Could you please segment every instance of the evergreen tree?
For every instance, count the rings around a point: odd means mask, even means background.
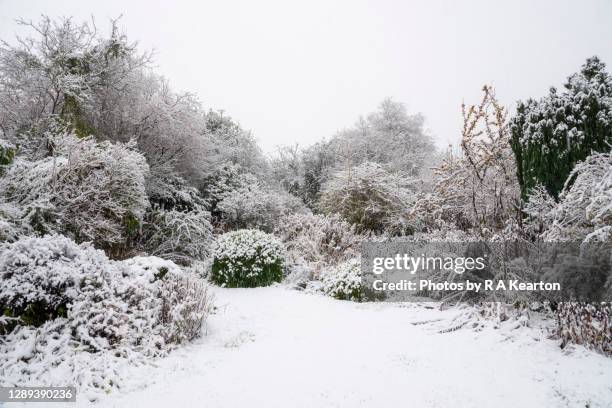
[[[519,102],[516,115],[511,121],[511,145],[517,161],[517,173],[523,197],[527,196],[536,185],[542,184],[550,194],[557,198],[576,163],[583,160],[594,152],[608,152],[612,143],[612,77],[605,69],[605,64],[596,57],[591,57],[583,65],[581,71],[570,76],[563,92],[558,92],[555,88],[551,88],[549,94],[539,100],[530,99],[525,102]]]

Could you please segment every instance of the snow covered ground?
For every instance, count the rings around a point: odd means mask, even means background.
[[[440,328],[447,327],[456,310],[439,311],[412,304],[358,304],[295,291],[279,286],[259,289],[216,289],[217,313],[210,319],[209,334],[194,344],[179,350],[160,362],[158,368],[135,370],[135,375],[148,382],[146,388],[111,397],[97,405],[105,407],[364,407],[401,406],[428,407],[603,407],[612,405],[612,360],[577,347],[566,353],[537,330],[522,327],[511,331],[486,327],[482,330],[463,329],[448,333],[439,333]],[[436,319],[443,320],[427,324],[413,324]]]
[[[441,329],[452,326],[452,318],[462,311],[431,309],[425,304],[353,303],[276,286],[256,289],[216,289],[217,312],[210,319],[208,335],[158,361],[156,367],[136,367],[131,375],[135,389],[107,397],[98,403],[97,407],[207,407],[383,407],[400,406],[423,407],[608,407],[612,405],[612,360],[579,347],[563,351],[541,331],[511,323],[496,329],[489,325],[478,331],[470,328],[440,334]],[[78,406],[90,405],[86,400],[80,400]]]

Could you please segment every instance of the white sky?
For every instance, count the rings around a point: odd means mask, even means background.
[[[40,14],[88,18],[93,15],[101,28],[109,17],[123,16],[121,23],[129,37],[146,49],[155,48],[157,71],[169,78],[175,89],[197,93],[205,106],[222,109],[254,133],[264,150],[270,152],[279,144],[308,145],[353,124],[360,115],[371,112],[386,95],[405,103],[410,112],[422,112],[427,118],[426,125],[440,146],[457,141],[461,122],[460,101],[477,102],[481,85],[492,82],[502,103],[512,104],[518,99],[543,96],[551,85],[560,86],[568,74],[575,72],[588,56],[599,55],[612,71],[612,1],[515,1],[415,1],[311,0],[298,2],[286,0],[149,1],[143,0],[58,0],[48,1],[0,0],[0,38],[10,40],[19,30],[14,18],[37,19]]]

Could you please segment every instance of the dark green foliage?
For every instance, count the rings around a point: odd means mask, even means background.
[[[337,162],[337,158],[335,156],[335,152],[330,143],[326,142],[319,142],[305,150],[302,158],[304,167],[304,181],[297,195],[301,198],[309,208],[316,209],[316,204],[318,201],[323,182],[329,177],[331,170]]]
[[[530,99],[525,102],[519,102],[516,115],[510,121],[511,145],[516,158],[518,179],[524,199],[537,184],[542,184],[550,194],[557,198],[575,164],[595,152],[608,152],[612,143],[612,78],[605,70],[605,64],[596,57],[587,59],[580,72],[569,77],[563,93],[552,88],[547,96],[539,100]]]
[[[272,264],[263,264],[257,256],[252,258],[243,258],[233,259],[225,258],[219,259],[215,258],[212,268],[210,279],[212,283],[222,286],[232,288],[250,288],[254,287],[267,286],[275,282],[281,282],[283,275],[283,266],[281,258]]]
[[[19,299],[14,299],[9,303],[0,302],[0,309],[5,317],[16,318],[8,320],[5,324],[0,324],[0,334],[9,333],[16,325],[40,326],[46,322],[55,318],[67,316],[67,298],[64,302],[50,304],[40,298],[30,302],[20,302]]]
[[[6,167],[10,165],[13,161],[15,153],[15,150],[10,147],[7,146],[3,147],[0,143],[0,177],[4,172]]]
[[[175,174],[174,170],[163,165],[159,167],[155,166],[151,166],[151,170],[147,178],[147,192],[152,210],[157,210],[172,211],[172,210],[185,212],[196,211],[202,208],[207,208],[208,204],[202,197],[200,193],[196,188],[192,187],[181,177]]]
[[[48,320],[52,320],[58,317],[66,317],[67,304],[63,303],[58,305],[51,305],[42,300],[37,300],[19,307],[12,305],[6,305],[4,308],[4,315],[6,316],[19,318],[21,324],[26,325],[39,326]]]
[[[337,293],[334,297],[339,300],[345,300],[350,301],[361,302],[362,300],[362,296],[363,292],[360,288],[356,288],[351,291],[348,294],[343,292],[337,292]],[[376,293],[373,291],[371,291],[371,293]]]
[[[124,221],[126,236],[129,237],[133,237],[138,234],[140,225],[140,220],[132,214],[130,213],[124,217]]]
[[[6,166],[11,164],[14,158],[15,153],[14,149],[13,149],[9,147],[4,147],[0,146],[0,166]]]
[[[168,268],[166,267],[160,267],[158,271],[154,275],[155,280],[163,280],[165,276],[166,276],[168,272]]]
[[[88,123],[85,119],[76,98],[71,95],[66,95],[64,99],[64,103],[61,114],[61,118],[71,125],[68,127],[80,138],[82,138],[96,134],[95,128]]]

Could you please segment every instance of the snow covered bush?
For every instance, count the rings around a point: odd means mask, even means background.
[[[193,293],[200,302],[204,283],[197,285],[173,263],[156,258],[132,258],[123,262],[110,262],[105,254],[87,244],[78,245],[66,237],[52,235],[42,238],[23,238],[13,244],[4,244],[0,256],[0,306],[6,315],[18,318],[20,324],[37,326],[56,317],[67,317],[74,326],[81,341],[86,338],[90,344],[107,346],[127,341],[136,345],[152,339],[151,335],[158,329],[160,340],[154,340],[156,348],[183,336],[171,331],[167,332],[157,325],[173,325],[173,319],[184,319],[189,318],[176,313],[162,313],[162,306],[172,309],[184,307],[179,303],[192,301],[191,297],[184,297],[185,293]],[[175,323],[179,326],[185,323]]]
[[[337,265],[324,274],[322,289],[324,293],[337,299],[358,301],[362,300],[361,269],[361,264],[359,260],[355,258]]]
[[[147,218],[143,234],[144,247],[149,254],[173,261],[182,265],[189,265],[194,261],[202,261],[209,256],[213,239],[212,227],[209,221],[210,215],[207,211],[200,209],[186,212],[176,211],[153,211]]]
[[[557,333],[562,341],[561,348],[565,347],[569,343],[581,344],[599,351],[608,355],[612,355],[612,311],[610,303],[593,304],[574,302],[562,302],[557,305],[556,317],[557,321]]]
[[[221,235],[216,241],[213,252],[214,259],[210,279],[214,283],[226,287],[248,287],[267,286],[274,282],[281,282],[283,275],[283,268],[285,253],[282,243],[273,236],[258,230],[238,230]]]
[[[68,306],[76,300],[82,288],[81,284],[106,284],[107,258],[101,253],[86,246],[80,247],[67,238],[59,236],[49,236],[43,239],[33,238],[24,238],[12,244],[5,244],[0,249],[0,307],[5,315],[18,318],[22,325],[39,325],[60,316],[66,317]],[[104,292],[106,288],[101,288],[100,293]],[[92,285],[87,288],[94,290]]]
[[[92,241],[100,248],[108,249],[120,247],[125,244],[126,239],[137,232],[143,216],[149,204],[144,185],[145,176],[148,170],[145,158],[135,150],[133,144],[97,142],[91,138],[79,139],[69,133],[52,139],[56,155],[36,161],[17,160],[0,182],[0,192],[5,200],[21,210],[20,218],[31,230],[40,234],[58,232],[71,236],[78,242]]]
[[[117,263],[127,272],[129,278],[134,280],[145,289],[137,296],[137,288],[130,288],[125,292],[130,296],[129,300],[131,307],[146,314],[152,310],[156,313],[159,324],[159,332],[165,344],[177,344],[194,339],[199,336],[206,317],[210,310],[212,297],[208,292],[207,286],[202,279],[193,274],[185,272],[172,262],[153,257],[135,257]],[[151,298],[157,299],[151,303]]]
[[[47,384],[57,373],[65,381],[67,371],[80,389],[106,391],[121,386],[122,380],[118,366],[129,363],[145,363],[147,358],[166,354],[173,344],[193,339],[199,334],[210,307],[210,298],[206,285],[201,279],[185,273],[172,262],[153,257],[132,259],[120,262],[110,261],[101,250],[94,249],[90,244],[77,244],[63,236],[49,236],[42,238],[23,238],[13,244],[3,244],[0,248],[0,307],[6,317],[1,321],[0,372],[15,385]],[[7,381],[0,379],[0,384],[6,385]]]
[[[268,232],[272,232],[279,219],[283,216],[299,212],[305,212],[305,206],[299,199],[285,192],[273,190],[251,175],[243,175],[239,186],[222,194],[216,208],[226,229],[242,229],[255,228]]]
[[[407,222],[408,211],[415,200],[415,185],[412,179],[401,174],[388,172],[379,164],[368,162],[347,171],[338,171],[324,186],[321,194],[320,207],[327,214],[336,213],[350,223],[355,225],[360,233],[370,231],[379,233],[384,232],[397,235],[411,232],[412,228]]]
[[[288,252],[296,262],[302,259],[308,263],[331,265],[353,258],[359,254],[360,246],[364,236],[357,234],[354,226],[345,221],[337,214],[326,215],[302,214],[294,214],[282,218],[278,224],[275,233],[283,242]]]
[[[528,202],[526,209],[533,219],[543,224],[546,228],[541,237],[548,241],[610,241],[612,234],[612,153],[599,153],[587,157],[584,161],[577,164],[570,174],[559,197],[559,203],[552,205],[552,198],[542,198],[544,193],[540,190],[535,190]]]

